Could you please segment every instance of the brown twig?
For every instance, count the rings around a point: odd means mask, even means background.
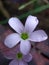
[[[10,15],[6,9],[5,9],[1,0],[0,1],[0,10],[4,15],[7,19],[8,17],[9,19]]]

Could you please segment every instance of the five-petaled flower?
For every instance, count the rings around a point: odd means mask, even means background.
[[[39,22],[37,18],[37,17],[29,15],[26,21],[25,26],[25,28],[18,18],[14,17],[10,18],[8,22],[9,24],[17,33],[13,33],[7,36],[4,42],[4,43],[7,47],[12,48],[18,44],[20,41],[20,49],[21,53],[26,54],[24,55],[28,54],[31,48],[31,44],[30,41],[35,42],[40,42],[46,40],[48,37],[46,33],[42,30],[40,30],[34,31],[34,30],[38,24]]]
[[[32,60],[32,56],[31,53],[27,54],[28,55],[24,55],[20,52],[20,48],[19,45],[14,48],[12,49],[14,50],[10,50],[4,53],[4,56],[8,59],[12,59],[10,63],[8,64],[11,65],[29,65],[27,63],[31,61]]]

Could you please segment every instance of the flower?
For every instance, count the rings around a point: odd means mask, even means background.
[[[42,30],[40,30],[34,31],[34,30],[38,24],[39,22],[37,18],[37,17],[29,15],[26,21],[25,26],[25,28],[18,18],[14,17],[10,18],[8,22],[8,24],[18,33],[13,33],[7,36],[4,42],[4,43],[7,47],[12,48],[18,44],[20,41],[20,49],[21,53],[26,54],[24,55],[28,54],[31,48],[31,44],[30,41],[35,42],[40,42],[46,40],[48,37],[46,33]]]
[[[28,55],[23,55],[20,51],[20,47],[19,46],[15,46],[17,47],[13,48],[13,50],[7,51],[4,53],[4,56],[8,59],[12,59],[12,61],[8,64],[11,65],[28,65],[27,62],[30,62],[32,60],[32,56],[31,53],[27,54]]]

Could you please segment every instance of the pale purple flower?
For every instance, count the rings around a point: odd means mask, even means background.
[[[19,46],[17,46],[14,50],[13,48],[13,52],[11,49],[8,53],[8,50],[5,54],[4,52],[4,56],[8,59],[12,59],[12,61],[8,64],[11,65],[28,65],[27,61],[28,62],[30,62],[32,60],[32,56],[31,53],[27,54],[28,55],[23,55],[20,51]]]
[[[15,17],[10,18],[8,22],[9,24],[17,33],[13,33],[7,36],[4,42],[4,43],[7,47],[11,48],[15,46],[20,42],[20,49],[21,53],[26,54],[24,55],[28,54],[31,48],[31,44],[30,41],[35,42],[40,42],[46,40],[48,37],[46,33],[42,30],[40,30],[34,31],[34,30],[38,24],[39,22],[37,18],[37,17],[29,15],[26,21],[25,26],[25,28],[19,19]]]

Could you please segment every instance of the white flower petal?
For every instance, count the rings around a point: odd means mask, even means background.
[[[7,47],[11,48],[18,44],[19,40],[20,42],[20,37],[17,33],[13,33],[13,34],[8,35],[5,40],[4,43]]]
[[[19,65],[17,60],[13,60],[8,64],[11,65]]]
[[[48,37],[46,33],[42,30],[36,30],[38,31],[34,31],[30,37],[30,40],[36,42],[40,42],[46,40]]]
[[[30,42],[26,40],[22,40],[20,44],[20,51],[25,55],[29,53],[31,46]]]
[[[23,61],[30,62],[32,59],[32,55],[30,54],[26,54],[28,55],[25,55],[23,59],[25,60]]]
[[[20,62],[19,60],[19,65],[29,65],[27,63],[22,60]]]
[[[21,33],[22,32],[24,27],[20,20],[18,18],[14,17],[13,17],[11,18],[10,18],[8,22],[9,24],[16,32]]]
[[[30,32],[32,32],[36,27],[39,21],[38,21],[37,17],[29,15],[26,21],[25,26],[25,31]]]

